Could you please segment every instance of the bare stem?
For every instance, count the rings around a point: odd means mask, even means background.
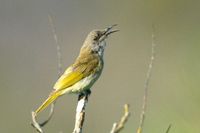
[[[55,102],[51,104],[51,107],[47,120],[43,121],[45,122],[40,123],[41,128],[42,127],[46,125],[51,119],[54,113],[54,110]]]
[[[144,92],[143,101],[142,110],[140,116],[140,122],[139,126],[137,130],[137,133],[142,133],[142,131],[144,123],[146,110],[147,106],[147,102],[148,92],[149,83],[151,76],[153,66],[155,55],[155,45],[156,47],[155,40],[155,29],[153,25],[152,28],[153,29],[152,36],[152,40],[151,55],[150,62],[148,68],[148,70],[146,74],[146,79],[144,85]]]
[[[48,17],[50,26],[51,26],[52,33],[55,41],[56,49],[58,64],[58,76],[60,76],[62,71],[62,61],[61,50],[60,46],[58,42],[58,38],[56,33],[56,29],[55,25],[53,21],[52,15],[49,14]],[[48,120],[46,120],[40,124],[41,127],[45,126],[51,119],[53,115],[54,111],[55,103],[56,102],[52,103],[49,115],[47,119]]]
[[[120,121],[118,122],[120,123],[114,123],[111,131],[109,132],[112,133],[118,133],[123,129],[126,122],[127,122],[128,118],[130,115],[129,109],[129,105],[127,104],[125,104],[124,107],[124,115],[122,116]]]
[[[49,14],[48,16],[49,20],[49,23],[51,27],[52,32],[55,42],[57,52],[55,53],[57,53],[58,67],[58,76],[60,76],[62,72],[62,61],[61,48],[58,41],[58,37],[56,32],[56,28],[54,23],[53,20],[52,15]]]
[[[40,133],[43,133],[42,127],[46,125],[52,117],[53,116],[55,103],[52,103],[51,106],[50,113],[49,111],[48,119],[41,123],[38,123],[36,119],[35,112],[32,112],[32,121],[31,125]]]
[[[172,125],[170,124],[167,129],[165,133],[169,133],[170,130]]]
[[[31,125],[40,133],[43,133],[43,130],[42,130],[40,125],[36,120],[35,112],[32,112],[32,121]]]
[[[82,133],[82,130],[85,117],[85,112],[86,102],[87,104],[89,94],[81,94],[80,96],[79,94],[78,102],[76,110],[75,126],[73,132],[74,133]]]

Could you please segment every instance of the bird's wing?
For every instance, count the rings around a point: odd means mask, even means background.
[[[54,88],[56,91],[64,89],[72,85],[77,82],[83,78],[83,74],[82,73],[78,71],[74,71],[70,68],[68,69],[67,69],[65,73],[60,77],[54,86]]]
[[[48,107],[48,105],[55,101],[61,94],[62,96],[62,90],[67,89],[71,86],[78,82],[85,77],[86,77],[92,73],[94,73],[98,67],[99,62],[98,58],[94,58],[89,56],[85,57],[83,55],[80,60],[77,61],[65,71],[65,72],[58,80],[54,86],[54,90],[40,107],[35,111],[35,115],[36,115],[47,107]]]
[[[57,91],[59,91],[67,88],[73,85],[85,77],[86,77],[92,73],[97,68],[98,64],[98,59],[94,58],[86,58],[88,59],[83,59],[80,61],[76,63],[67,69],[64,74],[60,77],[54,86],[54,89]]]

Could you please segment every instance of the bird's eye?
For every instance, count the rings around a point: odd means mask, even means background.
[[[97,34],[95,37],[94,35],[94,39],[96,42],[99,38],[99,36]]]

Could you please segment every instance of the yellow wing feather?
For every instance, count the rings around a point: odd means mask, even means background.
[[[65,73],[60,77],[54,86],[54,88],[56,91],[60,91],[61,90],[66,89],[74,84],[83,78],[83,74],[79,71],[74,71],[69,68],[70,69],[67,69]]]

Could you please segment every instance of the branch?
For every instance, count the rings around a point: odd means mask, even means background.
[[[40,125],[36,120],[35,112],[30,113],[32,114],[32,121],[31,125],[40,133],[43,133],[43,130],[42,130]]]
[[[152,40],[151,53],[150,64],[149,62],[148,70],[146,75],[146,79],[144,85],[144,92],[143,101],[142,110],[140,116],[140,122],[139,126],[137,130],[137,133],[142,133],[143,126],[144,124],[145,116],[147,105],[147,101],[148,91],[149,83],[151,76],[153,66],[155,55],[155,45],[156,47],[155,40],[155,28],[156,27],[152,26],[153,31],[152,34]]]
[[[126,122],[127,122],[128,118],[130,115],[129,109],[129,105],[127,104],[125,104],[124,107],[124,114],[121,119],[119,123],[114,123],[111,131],[109,132],[112,133],[118,133],[123,129]]]
[[[85,110],[86,104],[88,100],[88,96],[91,94],[88,93],[86,94],[80,94],[78,98],[78,102],[76,110],[75,126],[73,132],[74,133],[82,133],[82,130],[85,117]]]
[[[58,42],[58,37],[57,36],[56,29],[55,25],[53,21],[52,15],[49,14],[48,16],[49,20],[49,23],[51,27],[52,32],[55,42],[57,52],[55,53],[57,53],[58,67],[58,76],[60,76],[62,72],[62,61],[61,48]]]
[[[41,123],[38,123],[36,119],[35,112],[32,112],[32,121],[31,125],[40,133],[43,133],[42,127],[46,125],[50,120],[52,117],[54,113],[54,109],[55,103],[52,103],[51,106],[50,113],[49,111],[48,119]]]
[[[165,133],[169,133],[170,130],[172,125],[170,124],[167,129]]]

